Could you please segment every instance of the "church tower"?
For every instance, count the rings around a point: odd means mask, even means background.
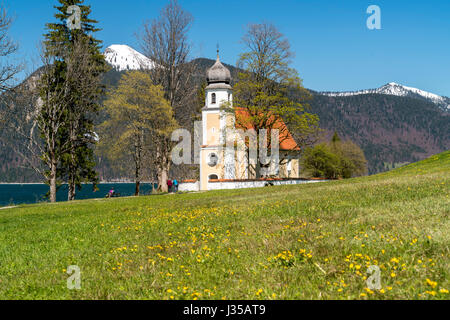
[[[226,172],[224,149],[225,142],[224,135],[229,117],[231,116],[221,108],[225,103],[232,107],[232,101],[231,72],[220,62],[219,51],[217,53],[217,59],[215,63],[207,72],[207,86],[205,90],[205,106],[202,110],[202,123],[203,127],[202,144],[200,155],[200,190],[208,190],[208,181],[212,179],[233,179],[233,172]]]

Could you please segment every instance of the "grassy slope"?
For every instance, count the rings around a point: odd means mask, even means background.
[[[0,298],[103,299],[222,299],[378,299],[448,299],[450,226],[449,213],[450,151],[392,172],[364,178],[308,185],[275,187],[251,190],[216,191],[207,193],[77,202],[72,204],[30,205],[0,212]],[[372,264],[380,266],[383,291],[375,292],[366,289],[365,279],[367,267]],[[70,265],[79,265],[82,273],[82,290],[76,291],[66,289],[66,268]]]

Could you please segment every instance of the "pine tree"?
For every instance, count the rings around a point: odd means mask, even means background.
[[[80,189],[83,182],[91,182],[95,185],[98,181],[97,174],[94,169],[95,165],[93,147],[96,142],[93,119],[92,115],[98,112],[100,108],[99,101],[104,89],[100,82],[101,75],[108,69],[101,51],[101,41],[94,38],[93,34],[101,30],[95,27],[97,21],[90,19],[91,7],[83,4],[85,0],[59,0],[60,5],[55,7],[58,12],[54,15],[58,22],[46,24],[48,31],[45,35],[46,40],[47,54],[55,56],[61,70],[67,71],[68,68],[75,68],[77,77],[66,78],[66,88],[74,98],[66,108],[68,121],[60,138],[69,141],[69,151],[64,154],[58,172],[58,176],[67,181],[69,188],[68,201],[75,200],[76,188]],[[80,7],[81,29],[69,28],[66,22],[72,17],[72,13],[68,13],[68,8],[74,5]]]
[[[342,142],[341,141],[341,139],[338,134],[337,131],[335,131],[331,141],[332,141],[332,143]]]

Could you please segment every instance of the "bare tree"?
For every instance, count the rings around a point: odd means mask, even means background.
[[[28,79],[25,84],[16,88],[8,93],[6,106],[10,120],[6,122],[8,133],[18,143],[12,147],[29,166],[42,176],[50,188],[49,197],[51,202],[56,202],[56,189],[61,182],[62,174],[61,165],[64,156],[71,153],[72,149],[76,147],[70,139],[70,124],[73,120],[68,108],[82,100],[81,106],[91,101],[91,96],[93,88],[91,81],[95,83],[96,79],[85,78],[86,70],[90,69],[91,64],[87,50],[88,44],[85,38],[74,43],[73,50],[60,49],[65,52],[63,56],[64,64],[60,59],[49,53],[45,44],[40,48],[40,57],[42,65],[38,71]],[[71,89],[74,85],[82,89],[84,95],[73,95]],[[86,135],[77,139],[83,139],[88,143],[92,140],[92,136]]]
[[[9,30],[12,24],[12,18],[9,16],[7,11],[1,3],[0,5],[0,103],[3,105],[0,108],[0,135],[5,133],[7,120],[9,116],[7,99],[10,97],[6,92],[12,88],[14,77],[23,69],[23,65],[17,65],[8,60],[18,50],[18,46],[9,36]]]
[[[279,144],[296,137],[297,147],[289,151],[294,154],[300,152],[299,148],[303,148],[312,140],[318,129],[318,116],[307,112],[309,107],[308,101],[311,97],[310,93],[304,88],[296,70],[290,67],[291,59],[293,55],[289,42],[284,35],[279,32],[275,26],[269,23],[250,24],[243,39],[246,51],[240,55],[238,66],[245,71],[239,74],[237,83],[234,88],[234,95],[233,108],[224,106],[228,112],[236,114],[236,124],[242,128],[251,128],[258,132],[263,129],[268,130],[268,147],[271,147],[270,131],[279,130]],[[257,159],[254,171],[258,179],[261,174],[261,162]],[[280,157],[281,164],[286,163],[286,157]]]
[[[61,131],[67,124],[67,114],[65,108],[65,87],[63,79],[59,75],[57,63],[53,56],[47,54],[42,46],[40,55],[42,66],[39,71],[33,77],[29,78],[27,84],[19,87],[9,94],[8,105],[11,118],[8,122],[8,134],[18,143],[13,147],[16,153],[20,155],[26,163],[43,177],[50,187],[49,196],[51,202],[56,202],[56,194],[58,182],[58,167],[63,153],[68,151],[68,143],[61,144]]]
[[[191,46],[188,41],[188,33],[193,21],[192,15],[182,9],[176,0],[171,0],[169,4],[162,10],[158,18],[150,22],[144,24],[143,33],[140,37],[141,45],[145,55],[153,61],[154,67],[149,71],[154,84],[162,86],[165,96],[173,110],[175,118],[179,125],[190,127],[192,123],[192,112],[187,106],[195,107],[192,103],[195,99],[196,89],[193,83],[193,75],[196,69],[194,64],[188,62],[191,51]],[[171,152],[174,145],[168,136],[162,141],[158,142],[152,151],[154,162],[157,166],[159,191],[167,192],[167,181],[171,164]]]
[[[12,18],[8,14],[7,10],[0,3],[0,93],[5,91],[11,88],[11,82],[18,73],[22,70],[22,66],[11,63],[8,59],[12,54],[16,53],[18,49],[18,45],[9,37],[9,30],[11,26],[12,22]]]

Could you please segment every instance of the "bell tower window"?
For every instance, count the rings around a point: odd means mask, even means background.
[[[214,92],[212,95],[212,102],[210,103],[215,104],[216,104],[216,95]]]

